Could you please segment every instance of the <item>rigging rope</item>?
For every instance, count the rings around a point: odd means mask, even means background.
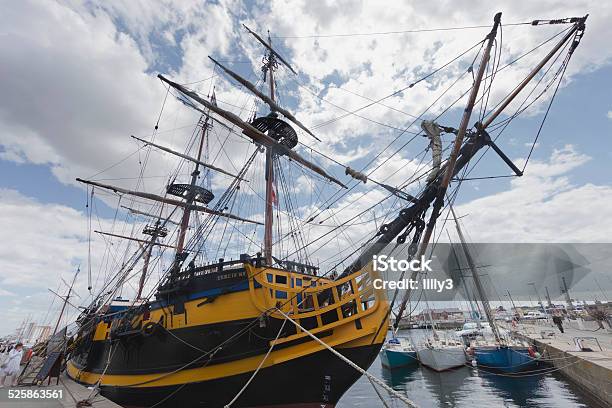
[[[451,31],[471,29],[490,28],[490,24],[486,25],[476,25],[468,26],[448,27],[425,29],[415,29],[395,31],[360,33],[351,33],[329,34],[318,34],[295,36],[274,36],[270,38],[286,39],[309,38],[322,38],[345,37],[368,36],[381,35],[400,34],[413,33],[432,32]],[[510,23],[504,25],[510,26],[533,25],[533,22],[520,22],[518,23]]]
[[[256,369],[249,378],[244,385],[239,391],[233,398],[230,402],[225,405],[224,408],[230,408],[240,396],[246,389],[258,373],[269,356],[273,349],[283,330],[287,320],[285,319],[282,324],[275,338],[272,342],[267,352],[261,361]]]
[[[389,386],[384,382],[360,367],[349,359],[321,340],[312,333],[290,317],[281,310],[277,309],[278,313],[284,316],[288,320],[314,340],[320,344],[337,357],[366,377],[380,386],[410,407],[418,407],[415,403]]]

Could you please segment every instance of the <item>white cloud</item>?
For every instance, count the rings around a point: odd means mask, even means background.
[[[612,242],[609,232],[612,228],[612,209],[608,204],[612,198],[612,186],[587,183],[580,185],[571,184],[569,176],[571,171],[587,162],[591,158],[577,152],[573,146],[565,146],[565,148],[554,151],[548,161],[533,161],[524,177],[513,179],[508,190],[457,206],[457,213],[470,215],[462,220],[470,233],[471,240],[476,242]]]
[[[12,297],[16,296],[15,294],[9,291],[0,288],[0,297],[4,296],[5,297]]]
[[[607,117],[608,119],[612,119],[612,110],[611,110],[607,112]]]
[[[0,158],[49,165],[63,183],[74,183],[74,177],[91,175],[133,153],[137,147],[128,135],[150,136],[165,91],[150,71],[156,67],[167,67],[171,58],[178,67],[171,75],[180,81],[195,81],[208,77],[213,70],[206,55],[252,60],[252,79],[260,76],[261,47],[239,26],[243,20],[264,34],[270,28],[273,35],[290,36],[318,33],[370,32],[490,23],[494,10],[469,3],[465,8],[453,4],[453,13],[440,20],[440,6],[425,2],[394,2],[324,3],[275,1],[258,4],[249,10],[244,3],[227,0],[212,4],[199,1],[152,3],[144,1],[84,3],[76,2],[14,2],[1,14],[3,59],[0,74],[8,80],[0,100]],[[328,100],[349,110],[369,102],[341,88],[375,99],[403,87],[484,36],[486,29],[460,31],[353,37],[274,39],[302,73],[299,80]],[[612,30],[606,22],[612,13],[610,4],[593,1],[560,5],[550,0],[517,7],[513,2],[498,4],[505,22],[525,21],[544,16],[573,16],[591,12],[587,33],[571,64],[566,77],[608,63],[612,54],[591,39],[611,37]],[[386,142],[398,132],[351,116],[315,130],[326,141],[316,147],[347,163],[377,150],[381,141]],[[401,128],[414,119],[399,112],[420,113],[461,71],[455,65],[432,79],[385,101],[386,106],[374,105],[359,114]],[[299,98],[298,116],[311,127],[345,113],[319,100],[301,88],[296,89],[292,77],[279,70],[279,87]],[[504,28],[504,61],[509,60],[558,30],[558,26]],[[500,97],[516,83],[541,54],[537,54],[498,74],[493,99]],[[195,116],[172,102],[165,108],[162,130],[195,122]],[[217,80],[219,99],[241,106],[248,100],[243,92],[223,80]],[[129,160],[104,174],[110,178],[132,177],[139,171],[138,160]],[[188,130],[161,133],[158,140],[181,147],[191,134]],[[455,91],[446,95],[432,113],[438,112],[471,84],[469,75]],[[174,163],[169,157],[161,158],[164,170]],[[193,85],[207,94],[209,83]]]
[[[0,247],[0,320],[4,322],[0,329],[0,333],[11,330],[30,314],[40,318],[49,310],[52,297],[48,289],[59,290],[64,293],[67,287],[61,283],[61,277],[70,282],[78,264],[82,268],[74,289],[82,298],[73,298],[73,302],[87,305],[88,265],[88,254],[89,244],[87,215],[70,207],[56,204],[43,204],[14,190],[0,189],[0,241],[6,243]],[[91,259],[92,281],[95,290],[99,290],[104,282],[119,269],[123,254],[136,250],[136,244],[123,240],[106,238],[92,232],[91,239]],[[92,218],[94,229],[126,235],[135,227],[135,231],[139,231],[142,225],[137,223],[133,225],[97,217],[94,211]],[[58,311],[54,309],[48,317],[57,318]],[[156,263],[152,273],[157,273],[158,264]],[[131,290],[129,285],[126,288],[128,294]],[[26,302],[25,294],[31,297]]]

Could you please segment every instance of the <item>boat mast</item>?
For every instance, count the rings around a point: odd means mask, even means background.
[[[149,244],[143,259],[143,266],[139,283],[136,299],[141,299],[142,291],[144,287],[152,253],[153,247],[158,244],[157,239],[160,237],[164,237],[168,234],[167,228],[163,227],[159,219],[158,219],[153,227],[148,225],[143,229],[143,234],[150,235],[151,237],[147,244]]]
[[[459,237],[461,245],[463,251],[474,281],[475,286],[480,298],[481,303],[497,344],[501,344],[501,337],[497,328],[492,311],[478,272],[468,247],[452,205],[449,205],[450,210],[454,220],[457,233]]]
[[[264,254],[266,265],[272,265],[272,245],[273,210],[274,192],[273,188],[274,174],[273,162],[274,158],[273,147],[268,145],[266,148],[265,173],[266,188],[265,203],[264,241]],[[275,57],[273,52],[269,50],[268,59],[264,67],[264,79],[267,72],[269,75],[269,83],[270,99],[275,102],[274,79]],[[271,50],[271,39],[268,32],[268,44]]]
[[[489,60],[491,51],[501,19],[501,12],[495,15],[493,28],[487,37],[487,43],[468,99],[451,153],[447,163],[444,175],[440,184],[437,189],[432,211],[430,218],[428,222],[417,254],[415,258],[416,260],[425,254],[438,218],[443,205],[445,195],[453,175],[463,142],[469,123],[479,90],[481,82]],[[406,292],[399,309],[397,316],[396,324],[400,321],[411,293],[408,289]],[[411,279],[416,280],[418,271],[412,273]]]
[[[201,161],[201,157],[204,143],[207,133],[209,117],[207,115],[204,122],[202,125],[201,135],[197,157],[194,170],[191,175],[190,189],[187,197],[186,204],[184,207],[183,214],[179,230],[176,247],[176,252],[177,258],[180,257],[183,251],[186,234],[189,224],[191,210],[191,206],[194,202],[196,197],[195,188],[199,174],[200,174],[199,168],[200,164],[197,162]]]
[[[515,313],[517,313],[517,308],[513,299],[509,291],[510,290],[507,290],[507,294],[511,302],[514,314]]]
[[[349,265],[339,277],[344,277],[359,270],[372,261],[372,256],[377,254],[407,228],[411,228],[413,223],[420,220],[421,213],[426,210],[437,197],[442,174],[435,181],[428,183],[425,189],[416,200],[410,200],[412,205],[402,209],[397,217],[381,227],[375,242],[362,251],[358,258]],[[487,146],[492,148],[514,171],[515,167],[503,152],[495,144],[486,131],[487,127],[503,112],[498,108],[495,112],[491,113],[484,122],[475,124],[476,130],[461,148],[458,157],[453,163],[453,170],[447,173],[449,162],[445,163],[439,173],[441,173],[455,177],[483,147]],[[504,107],[508,106],[537,74],[543,67],[569,40],[573,41],[568,52],[570,56],[579,44],[585,29],[585,23],[587,16],[580,18],[572,19],[573,26],[567,33],[516,88],[514,92],[505,98],[503,102]],[[519,177],[523,172],[515,172]]]
[[[78,275],[80,271],[80,267],[78,267],[67,293],[65,296],[61,297],[63,301],[62,307],[57,321],[53,331],[52,336],[55,335],[61,323],[62,317],[64,313],[66,306],[69,302],[69,299],[75,283],[77,276]]]

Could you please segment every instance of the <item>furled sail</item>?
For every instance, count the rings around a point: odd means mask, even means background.
[[[206,168],[216,171],[234,178],[237,178],[243,181],[246,181],[240,178],[236,175],[230,173],[222,169],[212,165],[208,164],[190,156],[181,153],[166,147],[145,140],[132,135],[131,137],[146,144],[157,148],[163,151],[170,153],[187,160],[200,165]]]
[[[421,122],[421,128],[427,135],[430,140],[430,146],[432,150],[433,167],[427,178],[428,183],[436,179],[440,170],[442,153],[442,147],[440,133],[441,135],[442,130],[438,124],[433,121],[425,120]]]
[[[183,201],[171,199],[165,197],[150,193],[135,191],[92,181],[76,178],[77,181],[87,184],[111,190],[119,193],[131,195],[164,203],[190,209],[191,210],[198,211],[245,222],[263,225],[262,223],[244,218],[234,215],[210,209],[206,207],[197,205],[188,205]]]
[[[269,136],[261,132],[250,124],[244,121],[239,117],[233,113],[220,108],[201,97],[196,93],[187,89],[183,86],[167,79],[159,73],[158,78],[167,83],[171,86],[204,106],[230,122],[243,129],[243,133],[254,141],[265,146],[272,147],[280,153],[287,156],[307,168],[335,183],[342,187],[347,188],[344,184],[329,174],[319,166],[307,160],[297,153],[283,145],[277,142]]]
[[[271,110],[279,112],[284,116],[302,129],[318,141],[321,140],[316,136],[292,114],[288,111],[280,106],[268,96],[257,89],[255,85],[221,64],[213,58],[209,56],[212,61],[229,75],[252,92],[254,94],[268,104]]]

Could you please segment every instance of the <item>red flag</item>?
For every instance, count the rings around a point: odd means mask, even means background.
[[[271,192],[271,200],[273,204],[274,205],[278,207],[278,198],[275,189],[274,185],[272,185]]]

